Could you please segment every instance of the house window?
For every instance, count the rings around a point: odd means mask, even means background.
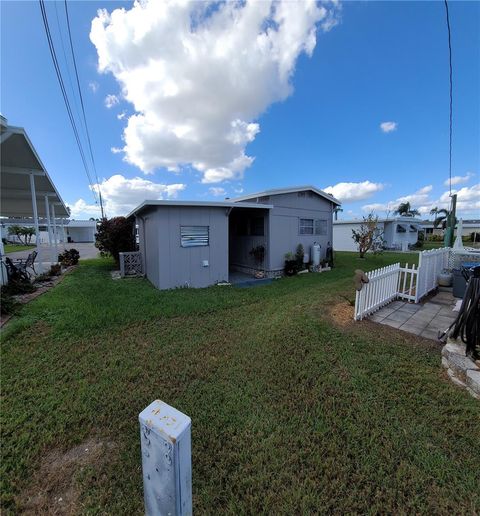
[[[264,236],[264,218],[262,217],[253,217],[250,221],[250,235],[255,236]]]
[[[404,233],[406,232],[406,228],[405,226],[401,224],[397,224],[396,228],[396,232],[399,233]]]
[[[315,235],[326,235],[327,233],[327,220],[320,219],[316,219],[315,222]]]
[[[299,221],[299,234],[302,235],[313,235],[314,233],[314,220],[312,219],[308,219],[300,218]]]
[[[181,247],[186,247],[209,246],[209,226],[180,226],[181,242]]]

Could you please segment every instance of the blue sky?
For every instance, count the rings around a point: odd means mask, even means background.
[[[123,214],[146,197],[208,200],[290,185],[312,184],[329,190],[343,200],[343,218],[360,217],[373,208],[380,216],[404,199],[426,213],[433,205],[448,205],[448,99],[448,53],[444,2],[352,2],[287,13],[286,18],[297,22],[282,25],[281,13],[254,13],[261,31],[268,25],[279,32],[269,40],[272,56],[258,45],[253,19],[236,10],[237,22],[217,8],[201,13],[165,7],[163,13],[153,12],[133,18],[131,2],[69,2],[70,21],[98,173],[110,215]],[[37,2],[1,2],[1,111],[11,124],[25,127],[65,201],[73,208],[76,219],[96,215],[96,209],[55,76]],[[454,74],[454,97],[453,188],[459,192],[461,216],[480,218],[480,2],[450,2]],[[63,2],[46,2],[47,13],[67,86],[69,81],[62,50],[57,15],[67,44]],[[126,10],[115,18],[98,18],[93,41],[89,37],[98,8],[111,12],[119,6]],[[196,20],[186,27],[185,16]],[[99,56],[105,71],[99,72]],[[312,44],[312,27],[317,33]]]

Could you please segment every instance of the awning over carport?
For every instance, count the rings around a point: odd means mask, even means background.
[[[45,199],[47,197],[49,206],[54,206],[55,216],[68,218],[69,214],[65,204],[53,183],[23,128],[2,125],[0,138],[1,174],[0,179],[1,195],[0,216],[9,217],[35,217],[35,211],[32,200],[32,179],[37,207],[37,216],[48,217]]]
[[[39,243],[39,217],[43,217],[47,220],[50,248],[50,260],[56,263],[58,254],[56,221],[59,217],[63,223],[63,218],[68,218],[69,213],[65,204],[53,183],[28,136],[23,128],[10,126],[4,117],[0,117],[0,216],[11,218],[29,218],[33,220],[36,232],[37,252],[40,252]]]

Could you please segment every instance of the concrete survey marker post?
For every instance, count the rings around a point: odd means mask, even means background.
[[[145,510],[147,516],[184,516],[192,514],[192,485],[191,462],[191,419],[184,414],[160,400],[155,400],[139,414],[141,441]]]

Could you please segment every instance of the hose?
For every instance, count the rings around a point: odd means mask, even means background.
[[[466,344],[466,355],[470,357],[474,360],[480,359],[480,267],[474,268],[474,275],[469,279],[466,291],[461,304],[460,310],[454,323],[446,330],[445,334],[449,334],[453,339],[457,339],[460,335],[462,341]]]

